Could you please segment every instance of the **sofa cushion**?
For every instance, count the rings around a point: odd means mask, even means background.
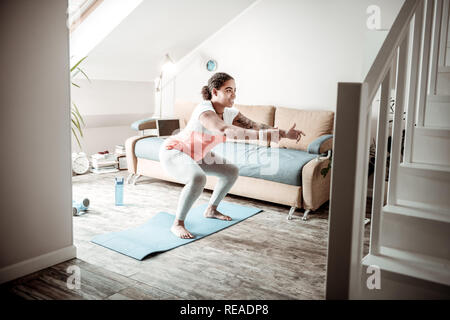
[[[324,135],[333,133],[334,117],[334,111],[312,110],[303,110],[279,107],[277,107],[275,113],[274,126],[278,128],[288,130],[295,122],[296,126],[295,128],[304,132],[305,134],[298,143],[294,140],[286,139],[287,138],[280,139],[279,143],[271,143],[270,146],[275,147],[286,148],[306,151],[309,144],[319,137]]]
[[[272,126],[274,125],[275,106],[266,105],[249,105],[235,104],[234,107],[238,109],[244,116],[256,122]],[[234,142],[248,143],[257,144],[263,146],[269,146],[270,142],[255,140],[241,140],[237,139],[227,138],[227,141]]]
[[[258,178],[281,183],[297,186],[302,186],[302,167],[317,156],[316,155],[298,150],[266,147],[253,144],[240,143],[236,142],[226,142],[216,146],[212,150],[213,153],[227,159],[239,167],[239,175],[244,176]],[[149,137],[137,141],[135,147],[135,153],[136,157],[150,160],[159,161],[159,149],[164,140],[158,137]]]

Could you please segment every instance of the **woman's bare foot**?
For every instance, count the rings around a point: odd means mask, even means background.
[[[232,219],[232,218],[223,214],[216,209],[218,207],[216,206],[209,206],[204,213],[204,216],[207,218],[214,218],[222,220],[231,221]]]
[[[182,238],[183,239],[190,239],[195,237],[185,228],[184,221],[179,220],[175,220],[170,230],[174,234],[178,237]]]

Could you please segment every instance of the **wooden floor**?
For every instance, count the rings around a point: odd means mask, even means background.
[[[94,235],[130,228],[142,224],[159,211],[174,212],[182,185],[145,177],[135,186],[125,186],[125,207],[115,207],[113,201],[113,182],[115,174],[96,175],[90,174],[73,177],[73,198],[79,199],[87,196],[91,201],[90,212],[74,219],[74,243],[77,248],[77,259],[73,259],[0,286],[0,296],[7,299],[244,299],[260,300],[265,299],[324,299],[328,229],[328,202],[312,214],[306,223],[301,220],[302,212],[298,209],[291,221],[286,220],[289,207],[227,194],[225,201],[259,207],[264,211],[240,223],[204,238],[166,252],[150,256],[141,262],[90,242]],[[80,289],[69,289],[67,282],[72,273],[67,272],[70,266],[79,267],[81,283]],[[194,206],[208,201],[212,191],[205,190]]]

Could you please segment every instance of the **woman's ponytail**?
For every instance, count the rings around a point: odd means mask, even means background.
[[[202,89],[201,93],[204,100],[211,100],[212,96],[212,95],[208,87],[209,86],[203,86]]]

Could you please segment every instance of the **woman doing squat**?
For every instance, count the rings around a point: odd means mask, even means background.
[[[233,105],[236,94],[236,85],[234,79],[226,73],[216,73],[208,81],[208,85],[202,88],[202,94],[204,101],[195,108],[185,128],[177,134],[166,139],[162,145],[159,152],[160,162],[165,172],[186,184],[179,197],[176,215],[171,231],[177,236],[186,239],[195,237],[185,227],[184,221],[189,210],[201,194],[206,183],[206,175],[213,175],[219,178],[218,182],[214,189],[207,208],[204,213],[204,217],[226,220],[232,219],[218,211],[217,207],[236,181],[239,173],[238,167],[226,159],[220,157],[211,151],[215,146],[226,141],[226,137],[244,137],[244,139],[255,140],[259,139],[269,141],[278,142],[279,138],[287,138],[299,141],[304,132],[295,129],[295,122],[289,130],[283,130],[252,121],[239,112]],[[208,164],[205,158],[214,159],[214,163]]]

